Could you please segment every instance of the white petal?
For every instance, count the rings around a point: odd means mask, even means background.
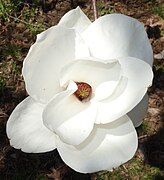
[[[48,104],[44,111],[43,115],[44,123],[48,128],[56,133],[61,139],[63,141],[66,143],[74,145],[78,145],[79,144],[87,138],[92,130],[96,116],[97,108],[95,104],[90,102],[82,102],[77,99],[73,94],[75,91],[71,90],[67,90],[60,93]]]
[[[83,57],[89,55],[89,51],[80,35],[72,29],[67,29],[63,27],[59,26],[55,26],[38,35],[37,40],[33,46],[31,47],[29,52],[24,62],[23,69],[23,75],[25,80],[27,92],[36,100],[44,103],[49,101],[55,94],[61,91],[59,83],[59,72],[62,67],[69,62],[77,58]]]
[[[94,129],[88,139],[78,146],[74,147],[66,144],[59,140],[57,142],[57,149],[61,157],[66,164],[75,170],[79,172],[86,173],[90,173],[102,170],[112,170],[112,168],[115,168],[131,159],[134,155],[136,151],[138,145],[138,141],[136,132],[134,127],[131,121],[128,117],[129,116],[125,116],[114,122],[104,125],[95,125]]]
[[[88,17],[87,17],[79,7],[78,7],[75,9],[71,10],[62,17],[58,25],[65,26],[63,27],[69,28],[73,28],[80,33],[84,31],[91,23],[91,22]]]
[[[114,62],[108,61],[98,61],[93,59],[88,60],[84,59],[83,60],[79,60],[73,61],[67,65],[63,67],[63,68],[61,72],[60,81],[61,86],[65,86],[68,84],[69,80],[71,80],[75,82],[84,82],[89,84],[92,88],[93,92],[95,95],[96,99],[101,100],[111,95],[118,84],[119,81],[121,76],[121,67],[118,61],[114,60],[112,61]]]
[[[97,87],[95,93],[95,98],[98,100],[103,100],[111,96],[114,92],[114,91],[118,85],[119,81],[110,81],[102,83],[99,87],[98,85],[98,89]]]
[[[111,122],[117,119],[130,111],[141,101],[144,96],[146,92],[148,87],[151,85],[153,77],[153,73],[151,68],[148,64],[141,60],[135,58],[129,57],[125,57],[127,58],[120,58],[119,61],[121,65],[123,71],[122,74],[123,77],[119,83],[115,91],[112,95],[112,96],[107,99],[98,103],[98,112],[97,116],[96,123],[106,123]]]
[[[135,127],[137,127],[141,125],[143,121],[143,119],[147,112],[148,108],[148,95],[146,94],[137,106],[132,109],[128,114],[128,115],[132,121]]]
[[[15,147],[16,149],[20,149],[25,152],[32,153],[37,153],[50,151],[55,149],[56,147],[56,135],[45,127],[43,124],[42,117],[43,108],[44,106],[33,101],[31,97],[28,97],[18,105],[12,113],[7,123],[7,134],[10,141],[11,146]]]
[[[153,52],[143,25],[138,21],[137,20],[127,16],[119,14],[109,14],[111,15],[106,15],[102,17],[101,17],[91,24],[84,32],[83,36],[94,57],[106,59],[112,59],[114,58],[130,56],[138,58],[143,60],[151,65],[152,65],[153,59]]]

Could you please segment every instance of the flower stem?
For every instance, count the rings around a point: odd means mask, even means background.
[[[96,1],[98,0],[92,0],[93,5],[94,17],[95,21],[98,17],[98,13],[97,6],[97,2]]]

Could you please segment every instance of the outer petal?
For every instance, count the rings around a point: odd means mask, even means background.
[[[63,27],[69,28],[73,28],[80,33],[82,33],[91,23],[91,21],[89,19],[78,6],[77,8],[70,11],[63,16],[60,21],[58,25],[65,26]]]
[[[153,54],[151,46],[143,25],[138,21],[137,20],[127,16],[119,14],[109,14],[111,15],[106,15],[98,19],[89,26],[84,33],[83,36],[94,57],[106,59],[125,57],[130,56],[138,58],[143,60],[151,65],[152,65],[153,59]]]
[[[70,90],[64,91],[60,93],[48,104],[43,113],[44,123],[48,128],[56,133],[61,139],[63,141],[66,143],[74,145],[78,145],[79,144],[87,138],[92,130],[96,116],[97,109],[96,104],[89,102],[87,102],[83,103],[76,98],[73,94],[76,90],[77,89],[73,90]]]
[[[113,62],[109,61],[96,61],[95,59],[89,60],[83,59],[85,60],[79,60],[73,61],[67,65],[63,67],[62,72],[61,70],[60,82],[61,86],[65,86],[68,84],[69,80],[71,80],[75,82],[84,82],[90,84],[95,95],[96,99],[101,100],[111,95],[117,86],[121,76],[121,67],[118,61],[117,60],[113,60]]]
[[[11,146],[15,147],[16,149],[20,149],[25,152],[32,153],[37,153],[50,151],[56,148],[56,135],[52,132],[49,130],[43,125],[42,118],[43,105],[37,103],[32,100],[31,97],[28,97],[18,105],[12,113],[7,123],[7,134],[10,141]]]
[[[141,125],[143,121],[144,116],[145,116],[148,109],[148,95],[146,94],[138,105],[131,110],[128,114],[128,115],[131,119],[135,127],[137,127]]]
[[[144,96],[146,92],[148,87],[151,85],[153,77],[153,73],[151,68],[148,64],[141,60],[135,58],[129,57],[125,57],[127,58],[119,58],[119,61],[123,70],[122,75],[123,77],[120,82],[112,96],[107,99],[103,101],[99,102],[98,108],[98,112],[97,116],[96,123],[106,123],[111,122],[119,118],[130,111],[141,101]]]
[[[62,66],[71,61],[77,58],[88,56],[89,52],[84,42],[80,36],[75,30],[71,29],[67,29],[63,27],[59,26],[55,26],[51,28],[38,35],[36,43],[31,47],[29,52],[24,62],[23,71],[23,75],[25,80],[27,92],[36,100],[44,103],[48,101],[57,93],[61,91],[59,83],[59,72]]]
[[[74,147],[66,144],[59,140],[57,142],[57,149],[64,162],[76,171],[84,173],[90,173],[102,170],[111,170],[116,167],[126,162],[133,157],[136,151],[138,143],[137,135],[133,125],[131,121],[128,117],[129,116],[125,116],[114,122],[104,125],[95,125],[94,129],[88,139],[78,146]]]

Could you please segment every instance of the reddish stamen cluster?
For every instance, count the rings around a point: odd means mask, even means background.
[[[89,84],[82,82],[76,82],[78,88],[76,92],[74,93],[77,98],[81,101],[82,101],[89,98],[91,96],[92,90],[91,86]]]

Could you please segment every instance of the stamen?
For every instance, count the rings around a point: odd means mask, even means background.
[[[77,98],[81,101],[88,99],[91,95],[92,91],[92,87],[88,84],[84,82],[76,82],[78,88],[76,92],[74,93]]]

